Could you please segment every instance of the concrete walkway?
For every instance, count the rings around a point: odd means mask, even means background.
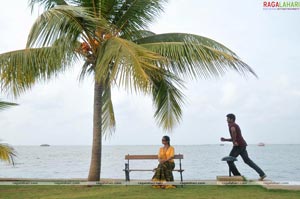
[[[250,179],[246,181],[228,181],[206,180],[184,180],[183,183],[185,185],[196,185],[200,186],[209,185],[217,185],[222,186],[231,185],[244,186],[259,185],[264,187],[267,189],[272,189],[289,190],[300,191],[300,182],[277,182],[269,180],[259,181]],[[38,185],[84,185],[88,183],[86,178],[81,178],[59,179],[55,179],[21,178],[0,178],[0,185],[20,185],[24,184],[29,185],[27,184]],[[152,182],[148,180],[139,180],[135,179],[127,182],[123,179],[101,179],[100,183],[95,184],[104,185],[151,185]],[[175,181],[173,184],[180,185],[180,181]]]

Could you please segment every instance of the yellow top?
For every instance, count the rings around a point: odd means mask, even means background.
[[[165,147],[161,147],[158,154],[158,158],[161,159],[165,160],[170,158],[173,157],[174,157],[175,152],[174,147],[170,146],[169,147],[166,151],[164,148]],[[175,161],[172,159],[168,161],[173,162]]]

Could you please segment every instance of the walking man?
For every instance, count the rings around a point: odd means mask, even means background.
[[[247,144],[243,137],[239,126],[235,122],[236,118],[234,114],[229,114],[225,117],[227,117],[227,122],[229,127],[229,131],[231,138],[227,139],[222,137],[221,140],[223,142],[227,141],[233,143],[233,147],[230,153],[230,156],[234,157],[238,157],[240,155],[245,163],[255,170],[259,175],[261,177],[258,179],[262,181],[265,177],[266,179],[266,175],[263,170],[254,163],[249,157],[246,149],[247,145]],[[239,176],[241,175],[235,165],[233,161],[229,162],[227,162],[229,166],[229,167],[232,172],[234,176]]]

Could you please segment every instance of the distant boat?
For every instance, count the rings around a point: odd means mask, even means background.
[[[51,145],[47,144],[42,144],[39,146],[44,147],[49,147]]]
[[[220,144],[220,146],[224,146],[224,144]]]
[[[258,146],[265,146],[265,143],[261,143],[263,142],[259,143],[258,142]]]

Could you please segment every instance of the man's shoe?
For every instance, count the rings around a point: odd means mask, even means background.
[[[264,175],[262,177],[261,175],[259,179],[257,180],[262,181],[268,176]]]

